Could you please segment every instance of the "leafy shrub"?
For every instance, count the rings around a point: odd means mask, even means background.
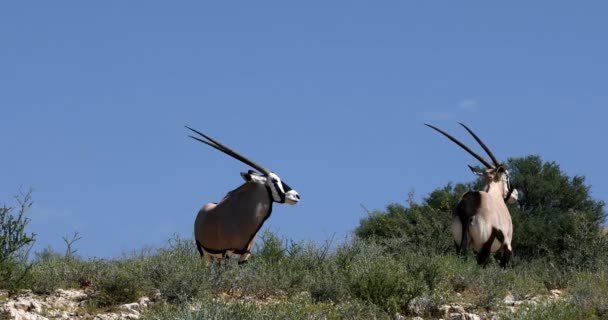
[[[138,298],[142,296],[146,288],[142,284],[143,282],[139,276],[141,273],[134,269],[134,265],[128,261],[120,261],[106,262],[104,267],[98,278],[94,282],[96,289],[95,298],[101,307],[117,305],[137,301]]]
[[[277,263],[285,258],[287,249],[284,244],[283,240],[274,233],[268,230],[265,230],[261,237],[262,243],[257,246],[255,250],[255,254],[258,259],[261,259],[271,263]]]
[[[525,158],[509,159],[509,165],[513,175],[512,183],[524,195],[517,205],[511,208],[514,227],[513,246],[515,254],[521,259],[530,261],[540,257],[550,259],[561,266],[587,269],[599,267],[606,262],[606,254],[608,247],[601,237],[601,228],[606,216],[603,202],[595,200],[591,197],[590,187],[585,184],[585,178],[580,176],[568,177],[555,162],[543,162],[539,156],[529,156]]]
[[[374,257],[359,256],[347,271],[347,280],[349,285],[350,293],[362,300],[370,302],[377,305],[389,314],[393,314],[407,309],[409,302],[416,297],[421,295],[425,290],[424,281],[419,278],[417,273],[409,272],[403,264],[391,257],[387,256],[383,257],[377,255]]]
[[[188,301],[201,296],[210,289],[209,278],[211,274],[211,268],[206,267],[205,261],[201,259],[192,240],[175,237],[169,241],[169,247],[159,249],[153,254],[142,254],[142,277],[151,284],[150,286],[159,290],[164,298],[171,302]]]
[[[466,188],[462,184],[455,187],[449,185],[444,188],[435,191],[421,204],[417,204],[413,199],[413,194],[410,194],[408,202],[409,208],[399,204],[391,204],[387,206],[385,212],[379,211],[371,212],[368,217],[362,219],[354,234],[361,239],[379,241],[384,243],[389,240],[399,239],[399,246],[394,246],[394,253],[401,253],[405,251],[423,251],[435,254],[442,254],[453,250],[453,241],[449,230],[452,208],[456,205],[458,197],[454,195]]]
[[[55,252],[51,248],[46,248],[41,252],[36,254],[31,272],[32,275],[30,283],[30,288],[36,293],[50,293],[58,288],[78,288],[91,285],[97,279],[101,277],[102,270],[106,268],[106,264],[102,261],[98,259],[91,259],[87,260],[74,256],[63,255]]]

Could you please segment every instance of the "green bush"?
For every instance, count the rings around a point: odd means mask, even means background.
[[[210,289],[210,280],[212,268],[206,266],[205,260],[201,259],[192,240],[175,237],[169,241],[168,247],[159,249],[153,253],[142,254],[141,258],[142,262],[142,278],[149,282],[151,287],[159,290],[162,296],[170,302],[189,301],[195,298],[205,295]]]
[[[136,269],[139,267],[131,261],[127,260],[125,261],[111,261],[104,263],[104,267],[98,278],[94,280],[96,292],[94,297],[101,307],[113,306],[137,301],[148,289],[141,277],[141,271]]]
[[[455,186],[449,185],[444,188],[435,191],[421,204],[417,204],[413,199],[413,193],[408,200],[409,208],[399,204],[391,204],[386,207],[386,212],[374,211],[360,221],[360,225],[355,230],[355,234],[359,239],[379,241],[384,243],[388,240],[399,239],[399,245],[394,247],[394,253],[402,253],[406,251],[423,251],[435,254],[443,254],[454,249],[450,231],[451,212],[458,198],[454,195],[465,189],[464,185]]]
[[[389,256],[383,256],[377,255],[371,257],[361,256],[357,258],[347,271],[347,279],[349,286],[350,293],[354,296],[364,301],[370,302],[380,307],[389,314],[406,311],[409,303],[413,299],[423,294],[426,289],[424,281],[419,277],[419,273],[415,272],[410,272],[403,263]]]
[[[46,248],[41,252],[36,254],[31,272],[32,275],[29,288],[36,293],[50,293],[56,289],[61,288],[78,288],[91,285],[102,276],[103,269],[107,268],[107,264],[98,259],[91,259],[87,260],[74,256],[67,256],[54,252],[51,248]]]
[[[608,247],[601,237],[601,228],[606,216],[603,202],[595,200],[591,197],[590,187],[585,184],[585,178],[580,176],[568,177],[555,162],[543,162],[539,156],[529,156],[525,158],[509,159],[509,165],[513,175],[512,183],[524,195],[517,205],[511,208],[514,227],[513,253],[519,258],[528,261],[540,258],[546,258],[561,266],[582,269],[596,268],[606,263]]]

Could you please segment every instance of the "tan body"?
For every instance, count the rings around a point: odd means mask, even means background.
[[[227,194],[218,204],[212,203],[205,204],[198,214],[194,224],[194,234],[197,245],[206,255],[218,257],[222,257],[226,254],[241,254],[240,260],[245,261],[249,256],[255,241],[255,237],[265,220],[270,216],[272,205],[268,191],[264,185],[249,181]]]
[[[503,198],[502,182],[492,182],[485,187],[484,191],[472,191],[464,194],[457,208],[470,208],[470,222],[466,229],[467,242],[474,252],[478,254],[482,253],[484,247],[489,241],[493,241],[489,247],[489,252],[493,253],[505,247],[511,252],[511,243],[513,231],[511,216]],[[456,243],[460,248],[462,240],[462,232],[463,228],[460,215],[457,209],[452,217],[452,233]],[[499,237],[494,230],[498,230]],[[502,241],[498,240],[502,237]],[[491,234],[495,232],[494,236]]]

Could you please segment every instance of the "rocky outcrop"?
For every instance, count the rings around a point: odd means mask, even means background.
[[[520,300],[515,299],[513,295],[509,293],[503,300],[496,310],[491,311],[487,310],[480,310],[471,304],[462,302],[446,304],[438,306],[434,306],[432,300],[426,297],[419,297],[412,300],[408,306],[408,311],[411,316],[415,316],[412,320],[424,320],[423,316],[428,316],[429,312],[433,316],[427,319],[458,320],[466,320],[499,319],[498,312],[503,311],[516,312],[529,310],[529,307],[540,303],[541,304],[551,303],[563,299],[561,290],[550,290],[548,295],[534,296],[528,296]],[[409,318],[397,313],[394,315],[393,320],[404,320]]]
[[[34,294],[30,291],[25,291],[16,296],[10,298],[6,292],[0,292],[0,318],[5,318],[19,320],[71,319],[92,319],[96,320],[139,319],[144,311],[151,304],[150,299],[143,297],[137,302],[121,305],[111,309],[111,311],[105,311],[95,312],[91,311],[85,307],[87,302],[91,297],[92,292],[84,290],[68,289],[58,289],[49,295],[42,296]]]
[[[93,290],[58,289],[51,294],[42,296],[34,294],[30,291],[24,291],[19,296],[9,297],[7,293],[0,291],[0,319],[31,320],[58,319],[78,319],[109,320],[126,319],[135,320],[139,318],[152,303],[162,301],[160,292],[155,293],[151,300],[144,296],[136,302],[115,306],[110,309],[94,310],[86,306],[94,296]],[[435,319],[454,320],[466,320],[499,319],[494,312],[476,310],[473,305],[464,303],[454,303],[431,307],[432,301],[427,298],[418,298],[410,301],[409,312],[417,320],[423,320],[422,316],[431,309]],[[525,311],[530,306],[538,304],[549,303],[563,299],[561,290],[550,290],[549,295],[524,297],[526,298],[517,301],[511,293],[502,300],[502,307],[514,312]],[[261,301],[241,296],[236,300],[243,301],[250,300],[261,304],[273,303],[273,298]],[[400,314],[395,314],[393,320],[411,319]],[[230,296],[219,295],[218,299],[226,299]]]

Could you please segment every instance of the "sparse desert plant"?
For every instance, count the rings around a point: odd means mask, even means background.
[[[333,305],[314,303],[308,298],[304,297],[294,297],[293,299],[281,300],[274,303],[260,303],[253,301],[247,302],[229,301],[206,299],[201,300],[191,306],[183,305],[177,307],[171,306],[166,306],[154,309],[144,315],[143,320],[162,319],[227,319],[241,319],[245,320],[272,319],[341,319],[340,314]]]
[[[594,273],[586,272],[582,272],[574,276],[571,287],[568,291],[571,297],[573,303],[585,309],[592,310],[599,317],[603,319],[608,318],[608,272],[604,270]]]
[[[198,297],[202,296],[209,292],[210,288],[210,279],[212,275],[212,271],[216,266],[212,265],[208,266],[205,260],[201,259],[196,249],[192,240],[180,238],[176,236],[169,241],[168,246],[157,250],[147,254],[142,254],[142,278],[147,280],[153,288],[158,289],[164,298],[171,302],[186,302]]]
[[[364,301],[370,302],[377,305],[389,314],[392,314],[406,310],[408,305],[411,300],[425,293],[426,287],[423,279],[419,278],[419,273],[411,272],[401,262],[389,256],[381,256],[369,257],[361,256],[350,266],[346,276],[349,286],[350,293],[354,296]]]
[[[14,214],[15,207],[9,207],[3,204],[0,208],[0,288],[8,289],[10,292],[14,292],[22,287],[27,277],[32,265],[27,261],[29,250],[35,241],[35,234],[26,232],[26,228],[30,221],[25,215],[32,205],[31,190],[26,193],[21,193],[15,198],[19,205],[18,213]]]
[[[555,302],[539,304],[529,307],[529,310],[523,309],[516,313],[508,312],[503,313],[500,318],[508,320],[549,320],[562,319],[583,320],[581,319],[589,320],[598,319],[592,312],[577,305],[566,301],[557,301]]]
[[[135,270],[136,266],[128,260],[126,261],[109,261],[104,263],[104,266],[98,277],[94,280],[94,284],[96,291],[94,298],[98,301],[100,307],[104,307],[133,302],[139,298],[147,291],[145,286],[146,282],[141,280],[141,271]]]

